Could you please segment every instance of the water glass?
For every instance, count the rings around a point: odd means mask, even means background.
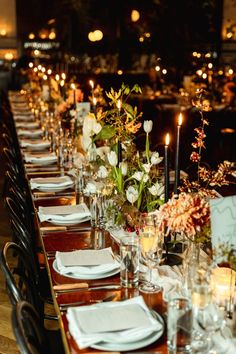
[[[168,321],[167,325],[168,333],[167,343],[168,347],[168,354],[176,354],[180,353],[184,354],[191,353],[191,342],[193,322],[193,316],[191,302],[188,298],[175,298],[170,300],[168,304]]]
[[[120,255],[121,261],[120,259],[121,264],[120,277],[122,286],[127,288],[136,287],[138,286],[139,276],[139,239],[138,237],[133,235],[128,235],[130,236],[125,236],[121,238],[120,245]]]
[[[91,216],[91,226],[94,228],[99,228],[103,226],[102,219],[103,221],[103,211],[102,198],[101,194],[97,193],[93,193],[95,194],[90,194],[89,199],[90,210]]]

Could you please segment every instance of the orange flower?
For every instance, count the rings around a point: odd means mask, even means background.
[[[137,123],[135,126],[133,121],[130,121],[132,122],[126,124],[125,127],[126,130],[131,133],[135,133],[133,134],[137,133],[140,128],[142,124],[141,123]]]

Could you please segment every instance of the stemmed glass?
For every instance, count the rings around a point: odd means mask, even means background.
[[[149,215],[142,217],[141,221],[139,224],[140,249],[141,253],[141,259],[148,268],[148,280],[141,283],[139,287],[139,290],[145,293],[149,293],[158,292],[161,290],[161,287],[153,283],[153,269],[157,267],[161,261],[162,255],[163,238],[157,227],[155,217],[152,215]]]

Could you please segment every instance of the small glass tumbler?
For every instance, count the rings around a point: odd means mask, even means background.
[[[120,273],[121,285],[126,288],[137,287],[139,280],[139,259],[140,255],[139,244],[139,237],[133,235],[121,237],[120,244],[120,267],[121,265]]]
[[[191,353],[191,341],[192,337],[193,317],[191,301],[186,298],[175,298],[170,300],[168,304],[168,320],[167,324],[168,334],[167,342],[168,348],[168,354],[184,354]]]

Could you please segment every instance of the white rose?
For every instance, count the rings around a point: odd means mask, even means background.
[[[143,128],[146,133],[149,134],[152,130],[153,126],[153,122],[150,120],[145,120],[143,124]]]
[[[96,184],[91,182],[88,182],[85,188],[84,193],[85,194],[95,194],[97,190]]]
[[[160,157],[158,152],[154,152],[153,154],[152,152],[151,159],[151,163],[154,165],[156,165],[160,163],[163,159],[163,157]]]
[[[109,154],[108,152],[107,159],[108,157],[108,163],[109,161],[110,165],[114,167],[117,166],[118,161],[116,152],[112,151],[111,150]]]
[[[121,172],[123,176],[126,176],[127,174],[128,166],[127,162],[121,162],[119,167],[121,168]]]
[[[105,166],[100,166],[98,170],[97,175],[99,178],[106,178],[108,176],[108,172]]]
[[[134,202],[138,199],[138,195],[139,195],[138,191],[135,187],[131,186],[130,185],[126,191],[126,195],[127,199],[131,204],[136,203]]]

